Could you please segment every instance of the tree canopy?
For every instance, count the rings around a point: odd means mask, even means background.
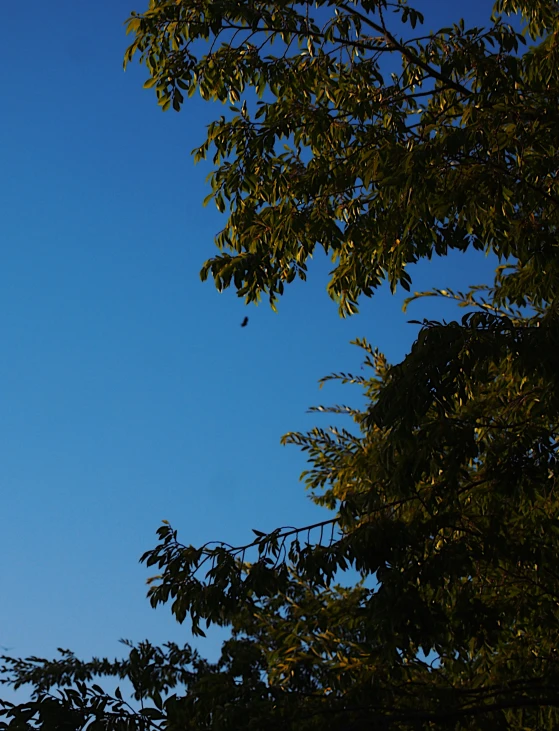
[[[383,279],[409,287],[410,277],[405,267],[423,257],[474,247],[519,260],[532,292],[544,298],[557,279],[544,250],[553,244],[556,206],[556,39],[557,7],[555,2],[502,0],[496,4],[493,22],[486,28],[466,29],[463,23],[429,34],[421,28],[422,15],[404,3],[373,0],[362,2],[188,2],[156,0],[144,14],[131,16],[127,27],[134,37],[126,60],[138,53],[151,74],[146,86],[155,88],[161,108],[181,109],[185,96],[199,92],[203,98],[237,104],[209,126],[207,139],[195,152],[196,160],[213,154],[212,197],[229,218],[215,241],[221,252],[204,265],[202,277],[212,275],[219,289],[233,285],[250,303],[266,293],[273,304],[288,282],[305,275],[308,260],[318,245],[332,257],[335,265],[328,288],[344,315],[355,311],[360,295],[370,295]],[[524,36],[505,22],[504,13],[521,13],[531,39],[541,41],[526,51]],[[507,286],[506,294],[517,300],[525,294]]]
[[[169,602],[178,621],[190,620],[195,634],[211,623],[232,627],[217,664],[206,663],[191,648],[131,646],[129,660],[81,662],[65,651],[58,660],[4,658],[4,677],[13,684],[31,683],[35,693],[30,703],[5,707],[1,729],[84,728],[255,729],[554,729],[559,725],[559,499],[557,481],[559,390],[558,264],[559,8],[554,0],[498,0],[485,28],[466,28],[464,22],[427,34],[421,13],[401,1],[367,0],[296,3],[283,0],[151,0],[147,11],[130,16],[127,64],[139,53],[162,108],[180,110],[188,94],[230,103],[228,112],[211,124],[195,158],[214,157],[210,196],[228,219],[215,241],[220,250],[201,270],[220,289],[231,286],[249,302],[268,296],[272,306],[295,277],[305,278],[309,259],[318,245],[334,262],[328,289],[343,316],[356,312],[360,298],[372,295],[383,280],[410,290],[412,263],[456,250],[479,249],[499,256],[495,282],[462,292],[441,289],[415,294],[453,300],[465,313],[454,322],[425,321],[406,359],[393,365],[364,339],[355,342],[363,350],[364,370],[358,375],[339,373],[326,377],[361,388],[365,406],[316,407],[332,415],[337,424],[283,437],[307,453],[310,465],[303,477],[313,499],[331,512],[314,526],[279,527],[269,535],[256,530],[243,547],[211,542],[201,547],[183,545],[169,523],[158,528],[159,542],[142,560],[159,571],[148,591],[153,606]],[[140,708],[93,683],[96,675],[129,679]]]

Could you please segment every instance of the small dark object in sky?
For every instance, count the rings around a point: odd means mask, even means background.
[[[241,327],[246,327],[248,323],[248,317],[245,317],[242,322],[241,325]]]

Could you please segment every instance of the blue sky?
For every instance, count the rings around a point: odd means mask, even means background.
[[[252,529],[310,522],[318,515],[297,479],[305,461],[295,448],[278,444],[283,432],[313,426],[320,416],[305,414],[309,405],[335,400],[331,388],[318,392],[317,379],[331,371],[359,369],[360,355],[348,340],[363,335],[395,361],[405,354],[417,329],[406,320],[436,314],[434,304],[422,301],[407,316],[401,313],[401,299],[382,291],[356,317],[342,321],[325,292],[327,263],[316,262],[307,284],[293,284],[274,315],[265,304],[247,309],[232,293],[218,294],[211,283],[201,284],[197,272],[211,254],[220,219],[213,207],[202,208],[207,168],[194,166],[189,152],[204,139],[204,126],[221,110],[194,97],[180,114],[159,111],[152,92],[142,90],[143,69],[121,70],[126,40],[122,26],[130,11],[145,9],[141,1],[29,0],[3,8],[3,37],[0,253],[0,400],[0,480],[2,500],[0,542],[0,642],[18,655],[52,655],[58,646],[73,648],[80,656],[120,654],[119,638],[190,641],[189,627],[175,624],[167,607],[154,612],[145,599],[147,570],[138,564],[139,555],[156,544],[154,532],[164,517],[177,527],[184,542],[198,544],[211,539],[244,540]],[[413,288],[460,286],[489,280],[490,267],[481,254],[418,265]],[[427,14],[429,29],[455,19],[450,4],[433,0],[415,4]],[[491,2],[474,0],[461,8],[474,23],[489,17]],[[205,655],[216,656],[218,637],[196,642]],[[251,318],[247,329],[238,327],[246,313]]]

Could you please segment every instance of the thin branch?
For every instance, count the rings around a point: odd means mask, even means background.
[[[443,74],[427,63],[423,61],[407,46],[398,42],[396,38],[390,33],[384,24],[380,25],[371,20],[365,15],[341,3],[339,7],[343,8],[347,12],[359,18],[382,36],[391,48],[398,51],[411,62],[424,70],[430,76],[440,81],[468,97],[474,93],[466,87],[454,81]]]

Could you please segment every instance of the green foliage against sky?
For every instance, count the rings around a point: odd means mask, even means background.
[[[272,303],[294,277],[304,277],[308,260],[316,246],[322,247],[336,263],[329,288],[343,315],[355,311],[360,294],[370,295],[383,279],[409,286],[405,265],[423,258],[470,246],[521,259],[533,279],[531,288],[553,286],[551,270],[542,283],[539,262],[530,257],[543,246],[545,232],[552,221],[542,208],[558,200],[553,190],[555,165],[555,2],[498,2],[495,12],[524,10],[532,37],[546,35],[546,39],[528,53],[524,41],[499,14],[487,28],[469,29],[460,24],[431,35],[421,27],[421,15],[403,3],[378,2],[297,4],[284,2],[178,3],[170,1],[150,3],[150,11],[130,19],[127,27],[134,37],[126,58],[141,54],[162,107],[180,109],[185,96],[199,91],[204,98],[236,102],[233,114],[220,117],[209,127],[207,140],[195,153],[196,159],[211,154],[216,167],[211,179],[214,201],[229,217],[215,241],[222,252],[205,264],[202,276],[213,276],[219,289],[231,285],[250,302],[267,293]]]
[[[406,359],[394,366],[362,339],[364,366],[359,375],[340,373],[330,377],[361,388],[365,406],[317,408],[335,414],[336,427],[286,435],[284,440],[305,450],[310,462],[304,478],[314,500],[330,511],[322,523],[255,534],[241,547],[212,542],[201,547],[183,545],[169,523],[159,528],[159,544],[142,558],[158,571],[148,591],[153,606],[169,602],[178,621],[189,619],[196,633],[211,622],[233,628],[217,664],[206,663],[188,648],[132,646],[129,661],[82,663],[66,652],[58,661],[5,659],[5,675],[12,684],[32,683],[35,700],[24,706],[7,706],[0,729],[59,728],[56,714],[63,713],[68,730],[90,723],[101,728],[238,729],[553,729],[559,727],[559,498],[556,487],[559,398],[558,245],[559,197],[558,112],[559,10],[552,0],[499,1],[486,28],[451,27],[426,35],[421,14],[401,2],[332,0],[326,3],[151,0],[149,9],[128,19],[132,40],[126,61],[141,55],[162,107],[180,110],[190,93],[234,104],[228,113],[211,124],[196,157],[213,156],[212,196],[227,220],[216,240],[220,252],[201,269],[220,289],[231,286],[250,302],[267,295],[273,306],[287,284],[304,275],[315,247],[321,247],[334,261],[329,290],[345,317],[384,280],[410,288],[409,263],[471,247],[496,254],[501,261],[493,284],[462,293],[441,289],[416,295],[454,300],[466,314],[455,322],[425,322]],[[131,679],[141,710],[91,684],[96,674]],[[344,588],[344,571],[362,578]]]

